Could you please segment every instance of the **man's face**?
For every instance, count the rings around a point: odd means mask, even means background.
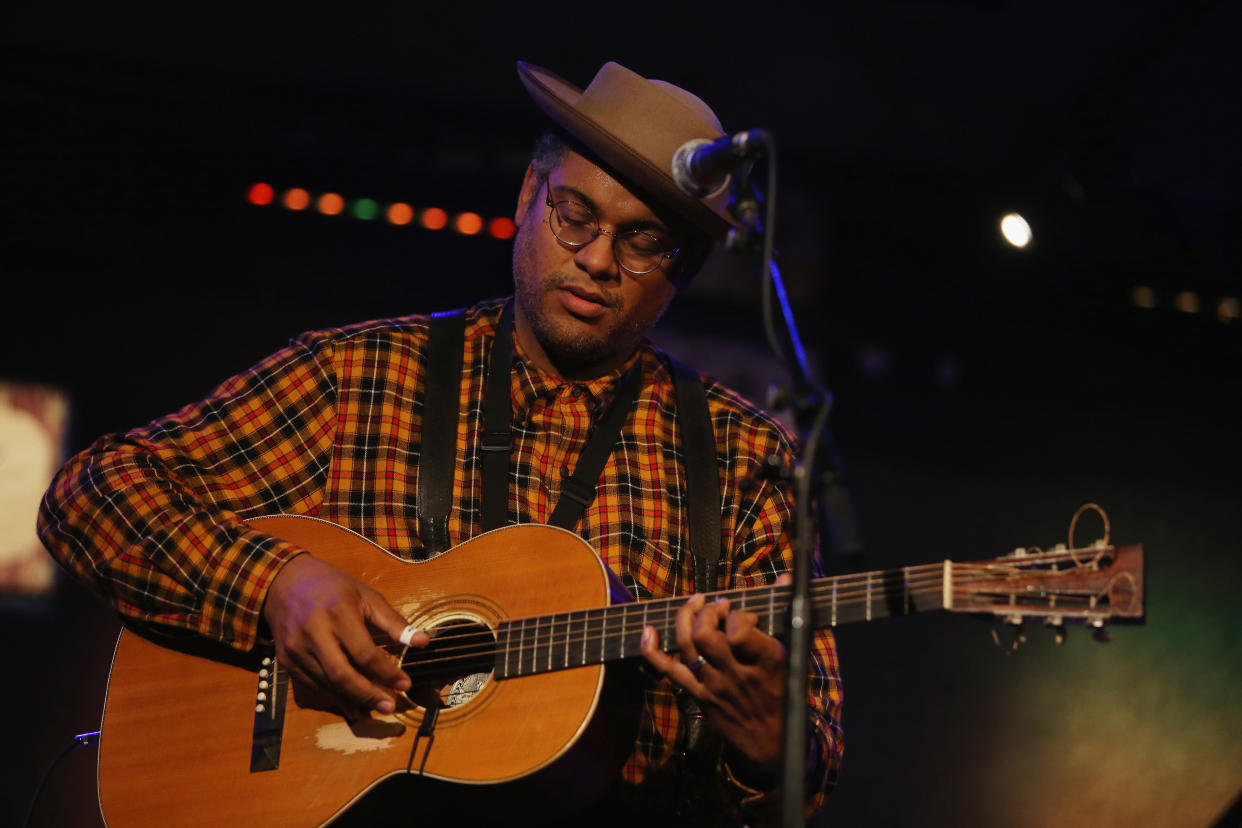
[[[615,233],[639,228],[668,240],[672,250],[682,242],[644,202],[595,164],[571,150],[542,186],[528,168],[515,216],[518,227],[513,256],[516,301],[515,326],[522,346],[541,368],[550,369],[567,378],[580,379],[600,375],[622,364],[652,325],[660,318],[676,292],[667,272],[671,259],[649,274],[635,275],[619,267],[613,254],[612,237],[601,232],[592,242],[575,249],[560,242],[549,229],[548,194],[553,202],[568,200],[584,204],[595,214],[601,228]]]

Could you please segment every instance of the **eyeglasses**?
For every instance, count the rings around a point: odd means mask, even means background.
[[[660,267],[664,260],[674,257],[680,252],[680,247],[669,252],[659,238],[641,230],[617,233],[601,229],[594,213],[582,203],[566,200],[553,202],[549,194],[544,197],[549,209],[549,227],[559,241],[572,248],[579,249],[594,241],[601,234],[612,237],[613,254],[619,266],[634,275],[648,274]]]

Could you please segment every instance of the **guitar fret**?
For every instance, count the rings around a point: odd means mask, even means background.
[[[519,670],[521,674],[526,675],[534,672],[536,662],[537,654],[539,623],[538,618],[534,618],[534,631],[528,632],[526,628],[526,624],[523,625],[523,640],[522,655],[519,659]],[[530,657],[529,668],[525,665],[525,657],[528,652]]]
[[[531,630],[532,624],[523,623],[523,643],[519,660],[519,674],[526,675],[533,674],[537,656],[539,618],[527,619],[534,624]],[[529,657],[529,667],[527,662]]]
[[[557,641],[558,622],[554,614],[550,622],[547,638],[547,657],[546,661],[547,665],[547,671],[553,670],[555,645]]]
[[[904,614],[909,615],[911,611],[911,600],[909,580],[909,567],[904,567],[902,571],[903,573],[903,600]]]
[[[583,615],[582,634],[582,648],[579,666],[587,664],[587,653],[586,648],[589,635],[589,622],[590,612],[586,611]]]
[[[662,651],[667,652],[672,651],[674,640],[670,618],[670,614],[673,604],[672,599],[667,599],[662,602],[664,606],[664,618],[663,627],[661,631],[661,647]]]
[[[596,638],[599,643],[599,649],[597,658],[599,663],[606,661],[606,643],[607,641],[606,626],[607,616],[601,611],[598,617],[599,623]]]
[[[866,580],[866,595],[865,618],[868,622],[872,620],[872,577],[871,573],[867,573]]]
[[[526,648],[525,645],[525,631],[526,619],[519,619],[516,632],[517,654],[517,660],[516,671],[512,674],[517,675],[523,675],[523,659]]]
[[[775,603],[775,588],[768,589],[768,612],[767,635],[774,635]]]
[[[535,622],[534,641],[531,651],[531,673],[535,673],[539,672],[540,656],[540,649],[543,643],[543,622],[542,618],[537,618]]]
[[[649,604],[646,602],[642,602],[643,612],[642,621],[642,625],[639,630],[639,638],[640,652],[641,650],[641,639],[643,632],[648,625],[648,616]]]
[[[509,666],[509,623],[506,621],[500,621],[497,626],[497,636],[498,644],[503,650],[503,658],[497,669],[497,673],[500,678],[504,678],[508,676]]]
[[[837,599],[837,581],[834,577],[832,581],[831,598],[831,614],[830,625],[835,628],[838,624]]]
[[[627,602],[626,605],[622,605],[621,610],[621,654],[619,658],[625,658],[625,631],[628,626],[626,617],[630,612],[630,606]]]

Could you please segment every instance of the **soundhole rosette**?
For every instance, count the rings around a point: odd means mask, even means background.
[[[421,626],[432,640],[424,648],[402,647],[399,666],[411,677],[412,685],[403,695],[410,707],[406,709],[398,708],[397,717],[420,720],[428,709],[439,708],[441,719],[467,713],[472,707],[483,704],[494,688],[493,674],[496,646],[495,633],[483,618],[468,613],[454,613],[440,616]]]

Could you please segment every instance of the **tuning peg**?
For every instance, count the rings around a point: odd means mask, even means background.
[[[1092,636],[1097,642],[1103,643],[1107,643],[1111,642],[1111,637],[1105,628],[1105,621],[1101,618],[1095,618],[1089,622],[1093,629]]]
[[[1017,650],[1019,646],[1026,642],[1026,637],[1020,616],[1015,615],[1007,617],[1003,621],[1003,625],[1012,628],[1013,638],[1007,647],[1000,641],[1000,636],[994,627],[991,632],[994,643],[1008,655]]]
[[[1057,645],[1061,645],[1065,642],[1067,635],[1067,631],[1061,616],[1054,615],[1045,618],[1044,623],[1054,631],[1054,640]]]

